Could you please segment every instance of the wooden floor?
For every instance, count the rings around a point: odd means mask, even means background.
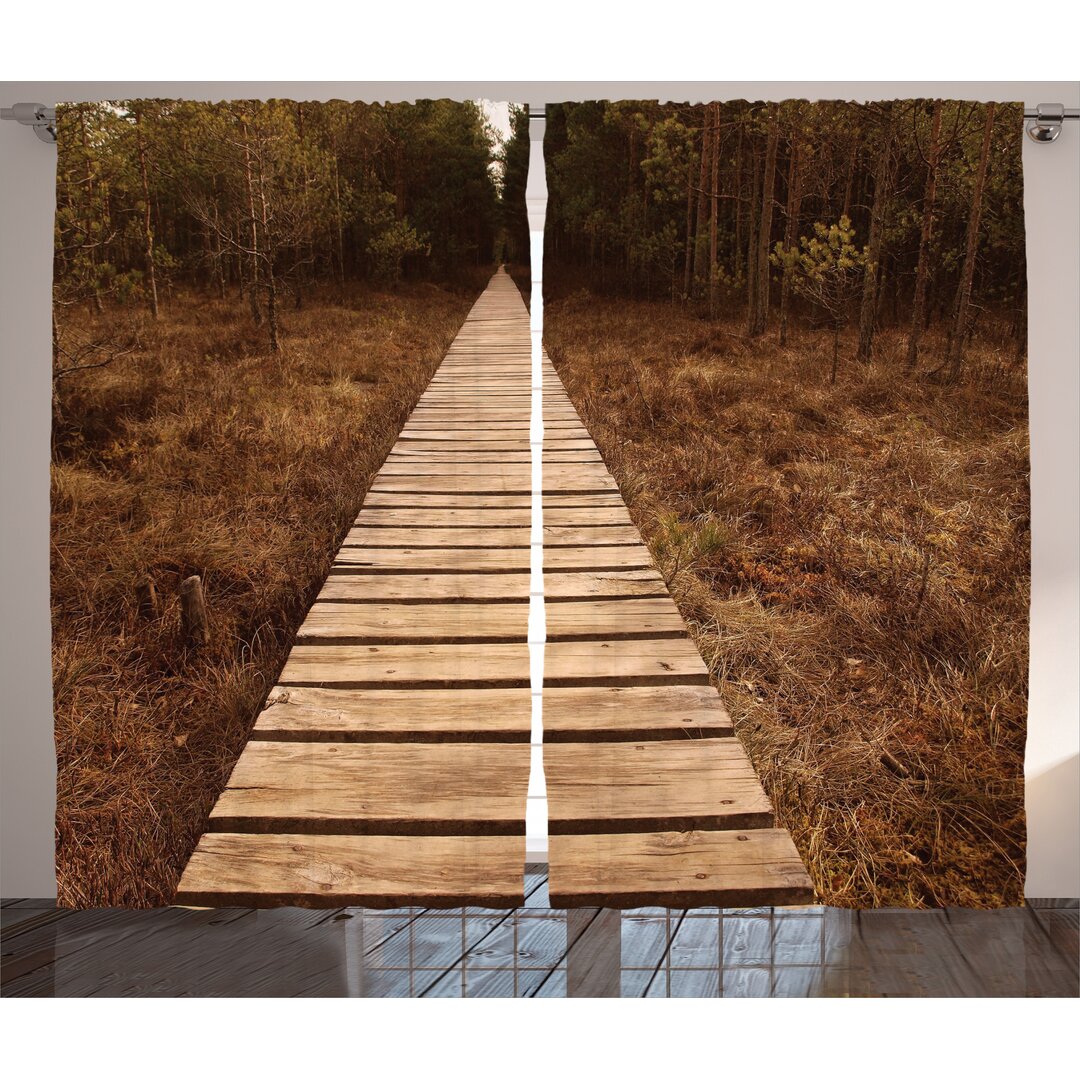
[[[988,910],[849,910],[806,907],[672,910],[652,907],[621,912],[596,908],[552,909],[548,901],[545,866],[526,866],[523,905],[515,910],[406,908],[392,911],[345,907],[326,910],[246,908],[58,911],[50,901],[3,901],[1,989],[4,997],[233,997],[244,996],[465,997],[1023,997],[1078,996],[1078,914],[1076,905]]]
[[[194,905],[518,906],[522,903],[531,716],[528,634],[532,476],[529,436],[532,397],[529,316],[513,281],[500,270],[475,305],[377,477],[254,729],[180,882],[177,902]],[[811,884],[788,833],[775,825],[774,814],[690,637],[599,453],[545,356],[543,363],[543,553],[546,632],[543,697],[551,904],[607,907],[802,904],[813,899]]]
[[[180,882],[177,903],[194,905],[443,907],[467,904],[508,909],[524,902],[525,810],[530,761],[529,604],[531,363],[528,313],[512,279],[500,271],[476,303],[378,475],[291,652],[281,675]]]

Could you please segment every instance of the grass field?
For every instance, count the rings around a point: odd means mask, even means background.
[[[58,378],[54,404],[52,567],[54,683],[58,764],[58,884],[61,904],[148,906],[170,902],[178,877],[287,653],[291,640],[360,505],[367,487],[480,290],[480,280],[459,292],[419,284],[381,293],[356,286],[341,304],[333,291],[314,292],[301,310],[285,312],[282,352],[270,355],[265,334],[239,305],[184,291],[170,298],[158,323],[128,307],[109,308],[99,316],[69,310],[60,329],[62,343],[112,341],[117,347],[81,355],[116,357],[106,365]],[[189,650],[180,635],[178,585],[190,573],[203,576],[212,628],[208,645]],[[156,612],[144,601],[149,580],[159,598]]]
[[[800,330],[788,348],[780,348],[774,333],[747,343],[741,321],[709,323],[667,304],[607,300],[581,292],[546,305],[545,340],[550,355],[631,508],[711,670],[783,824],[790,829],[823,901],[839,906],[1020,904],[1024,867],[1023,764],[1026,709],[1029,531],[1026,371],[1003,327],[998,340],[989,324],[971,346],[964,380],[952,387],[904,371],[904,335],[882,330],[870,366],[844,361],[835,385],[830,385],[831,334]],[[927,368],[943,344],[933,329],[924,338]],[[842,356],[854,356],[854,339],[843,341]]]

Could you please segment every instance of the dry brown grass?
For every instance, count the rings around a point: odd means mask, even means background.
[[[552,359],[617,480],[717,681],[781,820],[791,831],[823,901],[837,905],[992,905],[1021,903],[1025,837],[1022,784],[1026,707],[1029,538],[1025,365],[989,334],[972,346],[966,380],[952,388],[903,373],[903,335],[883,331],[871,366],[846,362],[835,387],[828,384],[831,342],[806,330],[784,351],[773,336],[748,344],[738,323],[708,324],[665,304],[628,303],[578,294],[548,306],[544,334]]]
[[[94,319],[80,312],[72,329],[92,337],[126,338],[135,317],[139,348],[106,367],[60,379],[55,404],[52,537],[55,713],[58,760],[58,884],[61,904],[146,906],[170,902],[180,872],[226,779],[306,611],[373,477],[480,289],[450,292],[428,284],[382,294],[355,288],[342,306],[317,293],[303,310],[285,312],[283,352],[268,355],[264,335],[237,306],[190,293],[175,296],[158,323],[121,307]],[[179,634],[178,585],[192,572],[203,576],[212,623],[212,641],[196,652],[185,649]],[[164,603],[159,618],[140,616],[135,586],[149,575]]]

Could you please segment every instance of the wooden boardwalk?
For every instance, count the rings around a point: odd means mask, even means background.
[[[531,706],[527,636],[529,603],[531,363],[528,313],[513,280],[499,271],[473,308],[375,480],[261,715],[179,884],[178,903],[394,907],[403,905],[513,907],[524,902],[525,811],[530,759]]]
[[[751,906],[804,903],[813,898],[812,886],[788,832],[775,827],[773,811],[669,594],[633,524],[617,488],[548,359],[544,358],[543,514],[546,644],[544,682],[544,762],[549,808],[549,887],[552,906]]]
[[[177,902],[195,905],[514,907],[523,902],[531,717],[528,631],[532,481],[530,450],[531,372],[529,316],[513,281],[501,270],[475,305],[377,477],[338,556],[180,882]],[[747,906],[807,902],[813,891],[789,835],[780,829],[700,658],[599,454],[545,357],[543,496],[544,585],[546,624],[543,701],[545,773],[548,787],[550,884],[552,906]]]

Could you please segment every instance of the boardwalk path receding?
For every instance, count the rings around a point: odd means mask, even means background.
[[[529,321],[511,278],[499,271],[472,311],[383,466],[337,559],[180,883],[179,903],[514,907],[523,901],[525,802],[529,769],[530,703],[527,635],[531,496]],[[813,892],[788,833],[774,827],[773,812],[664,585],[594,444],[545,357],[543,510],[545,615],[544,766],[548,785],[550,890],[553,906],[740,906],[804,902]]]
[[[549,890],[552,906],[752,906],[809,902],[812,886],[788,832],[775,827],[773,809],[738,739],[697,650],[628,513],[621,496],[552,366],[545,356],[543,469],[544,585],[547,638],[543,685],[544,757],[549,819]]]
[[[380,471],[290,654],[267,708],[262,713],[179,884],[178,903],[200,904],[514,907],[523,902],[531,705],[528,644],[530,509],[530,337],[527,310],[512,280],[500,270],[476,303]]]

